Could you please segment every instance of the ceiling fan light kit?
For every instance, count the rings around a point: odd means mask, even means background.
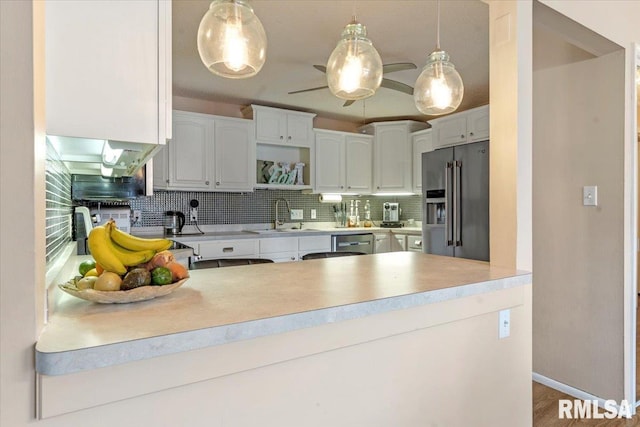
[[[368,98],[374,94],[382,82],[383,67],[381,58],[371,41],[366,36],[366,27],[359,23],[354,18],[343,30],[341,39],[328,59],[326,70],[328,87],[335,97],[347,100],[356,100]]]
[[[260,71],[266,59],[267,38],[262,24],[248,3],[242,0],[214,0],[200,22],[197,37],[197,47],[202,61],[209,71],[221,77],[236,79],[252,77]]]
[[[416,107],[422,114],[435,116],[446,114],[453,112],[458,108],[462,100],[464,93],[464,87],[462,79],[455,67],[449,60],[449,55],[444,51],[440,49],[440,31],[439,27],[440,15],[439,0],[437,3],[437,39],[436,50],[429,55],[427,62],[416,82],[414,89],[414,99]]]

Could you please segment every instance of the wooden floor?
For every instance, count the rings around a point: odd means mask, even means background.
[[[632,419],[615,419],[611,420],[605,419],[559,419],[558,414],[558,399],[568,399],[572,400],[575,398],[533,381],[533,427],[555,427],[576,426],[599,427],[621,427],[640,426],[640,414],[635,415]]]

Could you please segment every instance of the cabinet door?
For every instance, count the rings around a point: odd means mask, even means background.
[[[228,120],[216,118],[214,122],[214,147],[215,181],[214,186],[215,190],[232,191],[253,191],[255,168],[255,156],[254,147],[250,140],[251,120]]]
[[[347,192],[356,192],[362,194],[371,193],[372,187],[372,160],[373,142],[372,138],[368,136],[352,135],[345,136],[345,183]]]
[[[298,146],[302,146],[309,147],[311,144],[313,136],[313,125],[312,118],[292,113],[287,113],[287,131],[286,142]]]
[[[169,189],[169,165],[168,154],[169,148],[168,144],[161,148],[147,164],[148,168],[150,163],[152,164],[153,174],[153,189]]]
[[[408,192],[412,191],[411,180],[411,163],[408,131],[406,125],[390,125],[376,127],[375,144],[375,156],[374,160],[375,166],[374,172],[375,192]]]
[[[168,143],[169,153],[169,187],[175,189],[208,190],[212,188],[210,167],[211,163],[212,137],[212,120],[205,117],[174,112],[173,125],[173,139]]]
[[[278,110],[266,109],[257,109],[255,112],[255,119],[256,141],[259,142],[275,143],[279,144],[285,141],[287,130],[287,126],[286,113]]]
[[[321,236],[305,236],[299,237],[298,255],[298,259],[301,260],[303,256],[310,253],[323,252],[331,252],[331,235],[323,235]]]
[[[457,114],[449,118],[441,119],[434,124],[434,134],[435,132],[434,148],[436,148],[463,143],[467,141],[467,118],[466,114]]]
[[[165,144],[168,129],[165,103],[170,102],[171,60],[170,45],[166,46],[166,32],[171,30],[170,20],[165,15],[168,7],[170,17],[171,2],[154,1],[58,1],[46,2],[46,92],[47,134],[157,144]],[[122,71],[115,72],[113,67],[122,67]]]
[[[389,249],[393,252],[400,251],[405,251],[406,249],[406,237],[405,235],[393,234],[391,238],[390,239],[390,244],[391,248]]]
[[[483,107],[470,112],[468,116],[468,138],[469,142],[482,141],[489,139],[489,128],[490,124],[489,115],[489,107]]]
[[[433,151],[432,136],[431,130],[418,132],[412,136],[413,167],[413,192],[416,194],[422,194],[422,153]]]
[[[345,164],[343,152],[344,148],[344,137],[336,133],[328,132],[316,131],[315,154],[315,187],[317,192],[340,193],[344,192],[344,172]]]
[[[390,236],[388,232],[386,233],[378,233],[374,234],[374,253],[383,253],[390,252],[391,250],[390,240]]]

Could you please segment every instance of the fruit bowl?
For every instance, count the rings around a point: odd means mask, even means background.
[[[185,278],[176,282],[166,285],[159,286],[155,285],[142,286],[126,291],[102,291],[91,289],[78,290],[75,284],[77,279],[72,279],[66,283],[57,285],[61,290],[73,296],[89,301],[106,304],[115,303],[128,303],[148,300],[166,295],[183,285],[189,278]]]

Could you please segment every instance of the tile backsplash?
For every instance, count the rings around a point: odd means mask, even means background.
[[[45,215],[46,227],[46,261],[47,263],[54,259],[71,239],[72,215],[71,188],[71,177],[69,171],[60,159],[58,154],[47,140],[46,176],[45,174],[46,196],[46,211]]]
[[[198,200],[198,224],[203,225],[268,223],[274,220],[276,199],[281,198],[288,200],[292,209],[303,209],[303,222],[334,222],[333,205],[319,202],[319,194],[304,194],[299,191],[275,190],[257,190],[253,192],[241,193],[156,191],[153,196],[140,197],[130,201],[131,210],[140,210],[142,214],[141,221],[133,226],[163,226],[164,212],[170,210],[182,211],[187,217],[190,210],[190,203],[192,199]],[[421,196],[364,196],[358,197],[346,196],[342,199],[349,205],[350,200],[360,200],[361,218],[364,218],[363,209],[366,199],[370,200],[373,221],[382,220],[382,203],[387,202],[399,202],[402,210],[401,220],[412,219],[421,221]],[[311,219],[311,209],[316,209],[317,219]],[[284,204],[280,203],[280,217],[285,214]]]

